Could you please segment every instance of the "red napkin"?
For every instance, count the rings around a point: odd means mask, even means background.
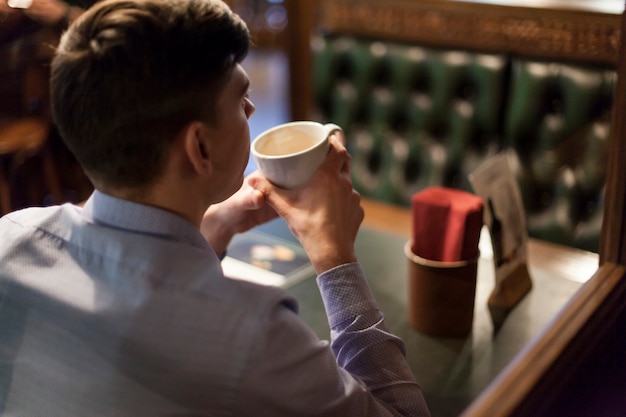
[[[426,259],[441,261],[459,261],[473,259],[479,256],[478,243],[483,222],[483,201],[480,197],[464,191],[442,187],[429,187],[413,195],[412,200],[413,229],[412,244],[412,250],[414,254]]]

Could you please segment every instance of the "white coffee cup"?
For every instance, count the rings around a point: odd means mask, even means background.
[[[328,138],[333,132],[343,130],[333,123],[323,124],[311,121],[298,121],[279,125],[265,131],[254,139],[251,146],[251,152],[257,167],[262,174],[275,185],[289,189],[297,187],[307,182],[324,160],[329,148]]]

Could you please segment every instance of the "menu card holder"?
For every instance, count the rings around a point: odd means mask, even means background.
[[[488,306],[496,332],[500,328],[511,310],[517,305],[530,290],[532,286],[532,282],[527,266],[527,234],[525,214],[518,185],[511,166],[519,162],[513,153],[500,153],[486,161],[469,175],[469,179],[474,189],[475,193],[485,201],[484,222],[488,228],[492,243],[495,272],[495,287],[488,300]]]

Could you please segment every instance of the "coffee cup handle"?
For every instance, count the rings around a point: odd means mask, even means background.
[[[324,128],[326,132],[326,136],[327,138],[333,134],[333,133],[338,131],[343,132],[343,129],[339,126],[335,124],[331,123],[329,123],[324,125]],[[345,142],[345,137],[344,140]]]

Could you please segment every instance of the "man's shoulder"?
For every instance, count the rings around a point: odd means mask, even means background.
[[[61,216],[66,212],[78,212],[80,207],[68,203],[68,204],[41,207],[29,207],[10,212],[1,217],[0,218],[0,224],[4,225],[8,224],[12,224],[28,226],[35,226],[46,223]]]
[[[85,273],[100,265],[108,264],[106,270],[117,276],[133,277],[140,282],[150,276],[151,286],[166,292],[172,291],[185,296],[205,298],[201,303],[214,302],[263,315],[263,311],[269,312],[275,308],[286,308],[297,313],[297,302],[287,291],[281,288],[256,284],[224,277],[217,258],[187,245],[148,236],[137,236],[133,234],[89,224],[83,218],[79,207],[69,204],[60,206],[34,207],[12,212],[0,218],[0,234],[9,238],[13,246],[29,247],[29,256],[40,250],[38,240],[33,238],[36,234],[67,243],[85,256],[75,257],[77,261],[83,262],[80,272]]]
[[[32,233],[35,230],[52,228],[53,229],[57,228],[62,218],[75,217],[79,212],[80,208],[70,204],[65,204],[61,206],[31,207],[11,212],[0,218],[0,229],[3,235],[28,233]]]

